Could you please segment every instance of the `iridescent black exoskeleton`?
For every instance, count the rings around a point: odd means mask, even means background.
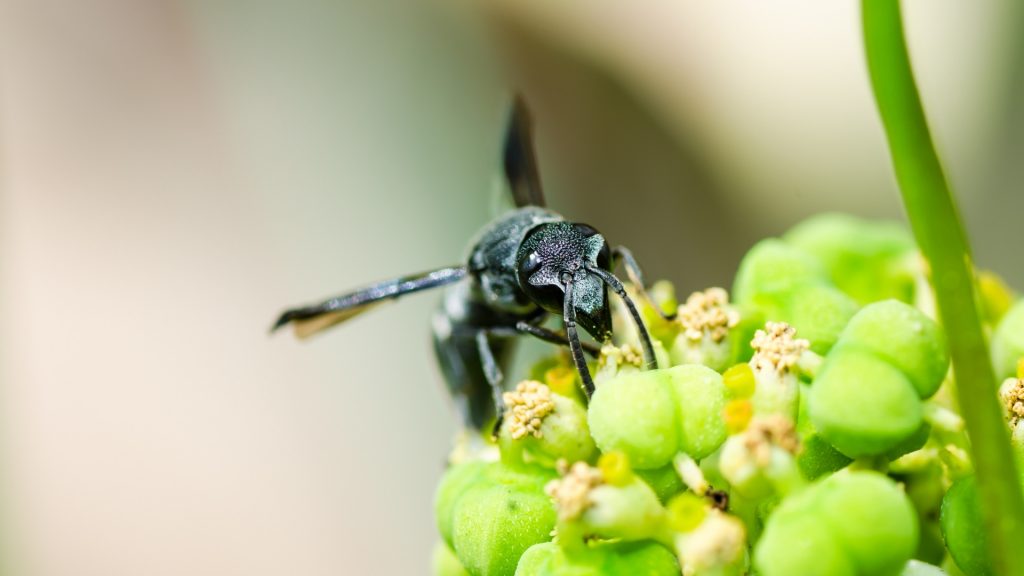
[[[598,347],[580,341],[578,324],[599,342],[609,341],[613,329],[607,289],[611,288],[624,300],[637,328],[647,368],[657,367],[647,329],[621,281],[611,272],[614,260],[622,260],[632,281],[642,290],[640,271],[627,248],[611,249],[602,235],[589,225],[569,222],[545,207],[538,174],[528,113],[521,99],[513,104],[504,150],[504,170],[518,208],[485,226],[472,245],[467,263],[382,282],[311,306],[288,310],[279,317],[273,329],[292,323],[302,338],[354,317],[381,302],[426,289],[450,285],[432,323],[435,350],[450,391],[467,426],[481,430],[496,414],[500,422],[503,409],[502,371],[514,346],[516,337],[526,334],[560,345],[568,345],[588,398],[595,388],[583,354],[597,355]],[[550,312],[562,316],[565,333],[552,331],[541,325]]]

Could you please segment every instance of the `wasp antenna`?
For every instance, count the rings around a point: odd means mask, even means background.
[[[667,321],[672,321],[676,319],[678,312],[665,313],[660,306],[647,292],[640,266],[630,250],[624,246],[618,246],[612,249],[613,256],[618,260],[622,262],[628,277],[635,287],[638,294],[651,305],[661,318]]]
[[[622,282],[612,273],[598,267],[588,265],[585,269],[595,274],[616,293],[625,303],[637,327],[647,369],[657,369],[658,365],[651,340],[645,324],[635,304],[626,291]]]
[[[573,283],[571,277],[566,281],[563,311],[563,319],[571,353],[577,369],[580,375],[585,394],[589,400],[594,391],[595,387],[584,357],[583,349],[576,326],[575,304],[573,294]]]

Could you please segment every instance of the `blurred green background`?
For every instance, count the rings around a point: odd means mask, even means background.
[[[436,294],[411,298],[305,344],[265,333],[278,310],[379,279],[461,261],[472,234],[492,216],[500,132],[512,84],[521,88],[534,106],[542,173],[552,207],[634,249],[651,278],[671,278],[682,291],[728,284],[738,259],[750,244],[820,210],[842,210],[869,217],[902,217],[863,65],[856,2],[528,0],[340,1],[0,0],[0,495],[0,558],[4,573],[26,575],[424,574],[435,535],[430,501],[455,429],[426,335]],[[1012,0],[906,2],[910,44],[925,102],[981,264],[1024,286],[1020,217],[1024,212],[1024,9]]]

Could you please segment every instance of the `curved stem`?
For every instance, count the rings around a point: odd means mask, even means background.
[[[958,399],[971,442],[971,451],[981,492],[983,517],[996,573],[1006,575],[1024,575],[1024,563],[1014,559],[1015,548],[1024,540],[1024,502],[1018,481],[1007,431],[996,400],[996,382],[974,295],[973,269],[964,229],[953,200],[951,191],[934,147],[915,83],[905,42],[899,0],[861,0],[867,62],[875,97],[888,141],[897,180],[915,237],[930,268],[940,319],[948,335]]]

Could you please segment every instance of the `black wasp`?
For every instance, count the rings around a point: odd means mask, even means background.
[[[545,206],[533,147],[530,117],[522,99],[517,98],[512,106],[504,148],[504,171],[517,208],[493,221],[478,234],[464,266],[448,267],[381,282],[315,305],[286,310],[273,326],[273,330],[292,323],[299,337],[308,336],[349,319],[385,301],[430,288],[451,285],[432,321],[435,352],[465,425],[480,430],[497,415],[499,423],[503,412],[503,372],[518,336],[530,335],[545,341],[568,346],[588,398],[595,388],[583,354],[597,355],[600,348],[580,341],[577,324],[602,344],[611,338],[612,320],[607,291],[609,287],[623,299],[637,327],[647,369],[657,367],[650,337],[637,309],[620,280],[612,273],[613,261],[621,261],[638,289],[643,286],[639,268],[630,252],[622,246],[612,250],[602,235],[589,225],[569,222]],[[565,333],[549,330],[541,325],[549,313],[562,315]]]

